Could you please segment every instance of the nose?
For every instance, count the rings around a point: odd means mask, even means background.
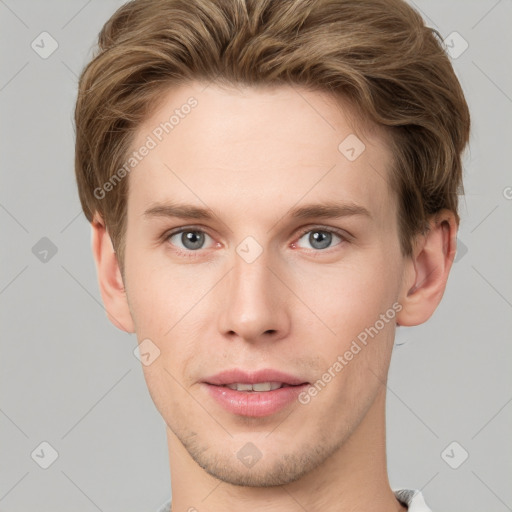
[[[218,295],[216,298],[221,305],[218,328],[220,333],[233,339],[238,338],[252,343],[264,341],[275,341],[287,336],[290,328],[290,317],[288,308],[291,301],[291,293],[283,282],[279,269],[269,256],[268,252],[264,251],[255,261],[249,262],[235,253],[233,268],[217,291]]]

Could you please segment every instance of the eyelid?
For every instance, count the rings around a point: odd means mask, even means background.
[[[169,230],[164,232],[162,235],[162,239],[166,240],[167,239],[171,236],[185,231],[196,231],[204,233],[209,235],[210,236],[205,226],[195,225],[188,225],[184,226],[180,226]]]
[[[314,224],[301,228],[299,236],[300,239],[304,234],[314,230],[323,231],[336,234],[345,240],[350,240],[348,239],[352,237],[349,233],[344,230],[330,226]]]

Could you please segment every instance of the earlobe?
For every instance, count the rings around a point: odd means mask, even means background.
[[[106,312],[108,318],[115,326],[124,331],[130,333],[135,332],[134,327],[134,323],[129,308],[124,285],[119,266],[117,256],[114,250],[109,233],[106,228],[103,220],[99,214],[95,214],[91,226],[91,242],[93,255],[96,266],[100,291]]]
[[[441,210],[430,220],[428,233],[419,236],[412,255],[404,272],[404,277],[399,301],[402,305],[402,309],[397,316],[397,325],[412,326],[422,324],[430,318],[441,301],[456,252],[456,237],[458,226],[453,212],[446,210]]]

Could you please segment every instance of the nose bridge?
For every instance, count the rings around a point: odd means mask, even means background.
[[[228,278],[225,292],[227,296],[222,302],[221,329],[224,333],[235,333],[247,340],[254,340],[271,330],[274,334],[287,328],[287,313],[283,308],[284,301],[279,300],[283,293],[282,286],[271,270],[272,266],[271,254],[253,240],[245,240],[236,248],[236,252],[233,256],[233,269]]]

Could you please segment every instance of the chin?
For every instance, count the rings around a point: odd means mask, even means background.
[[[266,454],[263,447],[260,452],[251,441],[234,453],[228,446],[224,450],[219,444],[203,449],[198,446],[196,437],[194,442],[190,437],[189,443],[181,441],[192,459],[211,476],[223,482],[238,486],[251,487],[270,487],[288,484],[298,480],[321,464],[336,450],[336,446],[331,446],[324,438],[324,444],[312,444],[288,448],[288,453],[278,453],[279,446],[271,448]],[[246,463],[242,462],[247,454],[252,454],[253,458]]]

